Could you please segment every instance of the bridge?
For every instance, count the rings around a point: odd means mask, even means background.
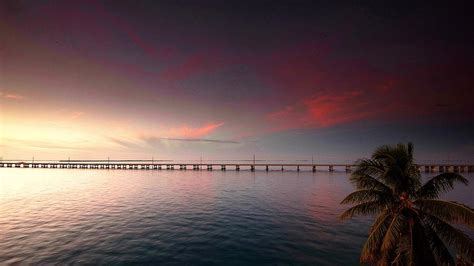
[[[32,162],[4,160],[0,162],[0,168],[24,168],[77,169],[106,169],[129,170],[208,170],[206,171],[218,170],[225,171],[230,169],[235,171],[246,170],[254,171],[259,170],[269,171],[272,170],[283,171],[287,170],[300,171],[310,171],[314,172],[325,169],[330,172],[334,172],[336,168],[344,170],[346,172],[351,172],[356,165],[354,164],[343,164],[339,163],[329,164],[307,163],[263,163],[247,162],[243,163],[235,162],[224,163],[180,162],[164,160],[116,160],[112,161],[108,160],[70,160],[48,161],[42,161]],[[419,170],[428,173],[459,172],[457,173],[474,172],[474,164],[417,164]]]

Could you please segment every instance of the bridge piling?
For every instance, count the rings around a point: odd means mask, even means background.
[[[351,166],[350,165],[346,165],[345,167],[345,171],[347,172],[351,172]]]

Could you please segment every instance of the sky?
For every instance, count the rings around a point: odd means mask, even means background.
[[[198,159],[251,159],[254,153],[258,159],[312,159],[319,162],[350,162],[369,155],[378,145],[412,141],[415,145],[417,161],[474,161],[474,37],[469,2],[456,1],[445,5],[399,1],[390,4],[379,1],[354,1],[350,4],[339,4],[334,1],[209,1],[34,0],[0,0],[0,156],[4,159],[61,159],[67,158],[84,159]]]

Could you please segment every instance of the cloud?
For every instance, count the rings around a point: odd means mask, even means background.
[[[183,127],[173,128],[169,129],[167,133],[168,133],[169,136],[174,136],[177,138],[187,138],[191,139],[196,138],[200,138],[209,134],[215,131],[216,129],[221,127],[224,123],[208,123],[200,127],[182,126]]]
[[[147,144],[151,146],[154,146],[166,144],[166,142],[178,142],[197,143],[210,143],[231,144],[239,144],[240,142],[232,140],[209,139],[201,138],[166,138],[154,136],[145,136],[140,138],[140,140]],[[125,143],[122,145],[130,145],[130,143]]]
[[[24,99],[24,96],[18,94],[4,93],[0,93],[0,97],[2,98],[16,100],[20,100]]]
[[[5,139],[6,143],[5,147],[26,148],[50,149],[63,150],[84,150],[87,148],[76,146],[79,144],[84,144],[81,142],[73,142],[51,141],[31,140],[9,139]]]
[[[263,83],[274,89],[268,100],[274,103],[263,116],[271,131],[275,131],[300,128],[308,128],[327,127],[364,120],[398,120],[428,123],[442,118],[464,121],[474,118],[474,110],[470,101],[472,92],[473,63],[465,58],[454,57],[437,63],[431,62],[410,63],[394,60],[381,64],[369,56],[362,58],[351,56],[338,56],[331,43],[322,41],[320,45],[316,43],[308,43],[308,45],[289,47],[274,51],[275,55],[262,60],[257,70]]]
[[[351,91],[338,94],[331,94],[331,93],[315,95],[307,99],[303,99],[292,105],[287,106],[282,109],[266,114],[267,121],[271,123],[274,130],[281,130],[294,128],[315,127],[327,127],[343,123],[347,123],[371,117],[377,114],[371,110],[370,105],[363,94],[359,91]]]
[[[164,138],[164,140],[173,141],[193,142],[200,142],[219,143],[227,143],[234,144],[238,144],[241,142],[229,140],[210,139],[192,139],[174,138]]]
[[[73,120],[78,118],[86,114],[85,112],[77,111],[78,112],[73,112],[71,115],[71,119],[73,119]]]
[[[125,148],[132,149],[142,149],[143,147],[144,146],[140,144],[135,141],[128,140],[114,137],[109,137],[108,139],[113,143]]]

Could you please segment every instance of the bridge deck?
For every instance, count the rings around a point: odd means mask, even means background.
[[[264,168],[266,171],[273,170],[277,167],[282,171],[289,169],[294,169],[298,171],[310,169],[314,172],[323,168],[333,171],[337,168],[344,168],[346,172],[351,171],[355,164],[336,163],[332,164],[322,163],[253,163],[249,162],[241,163],[237,162],[227,163],[200,163],[170,161],[166,162],[162,161],[140,160],[107,161],[89,160],[63,161],[39,161],[35,162],[13,161],[5,161],[0,161],[0,168],[66,168],[95,169],[129,169],[176,170],[174,169],[185,170],[189,169],[198,170],[206,169],[211,170],[220,167],[221,170],[234,169],[238,171],[242,168],[247,168],[254,172],[258,168]],[[474,164],[419,164],[418,166],[421,171],[428,172],[474,172]]]

